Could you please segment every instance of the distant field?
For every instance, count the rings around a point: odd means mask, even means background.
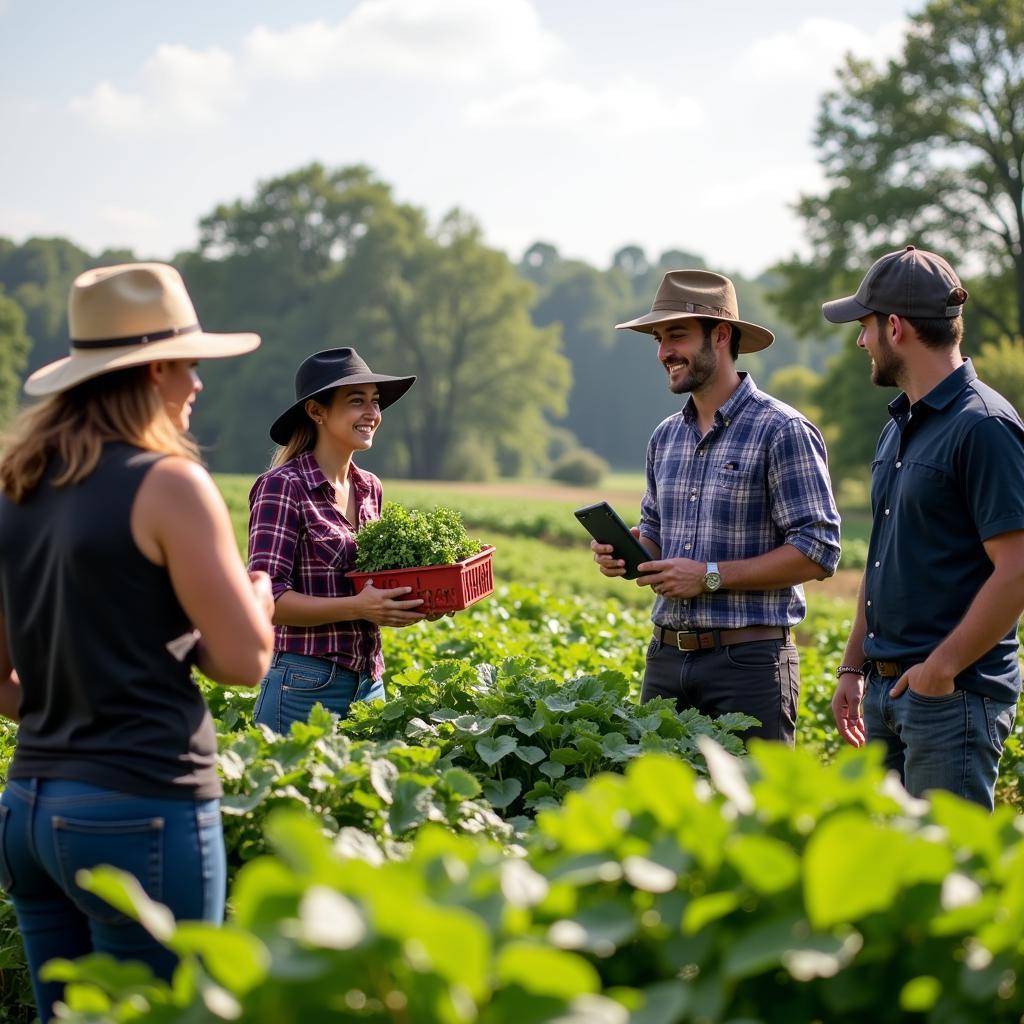
[[[444,482],[399,480],[385,483],[385,499],[411,507],[433,507],[441,503],[460,510],[470,534],[496,546],[495,574],[500,583],[515,582],[571,593],[590,593],[616,597],[633,607],[650,601],[648,591],[624,580],[605,580],[594,570],[589,551],[589,538],[571,515],[574,508],[597,500],[608,499],[628,523],[637,521],[643,488],[643,474],[613,474],[598,488],[573,488],[546,480],[504,480],[487,483]],[[240,552],[245,552],[248,512],[248,494],[253,478],[246,475],[217,474],[215,478],[228,504]],[[833,579],[807,584],[808,598],[849,601],[855,596],[860,574],[859,569],[843,568]],[[865,512],[844,515],[844,543],[851,554],[866,543],[871,521]]]

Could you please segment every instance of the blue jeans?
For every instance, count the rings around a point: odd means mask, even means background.
[[[139,960],[149,965],[158,976],[169,979],[177,962],[176,957],[138,925],[106,903],[76,886],[75,872],[105,863],[132,873],[150,897],[169,906],[176,918],[222,922],[226,884],[226,862],[218,802],[141,797],[80,782],[45,779],[10,780],[0,799],[0,884],[9,894],[17,916],[41,1021],[50,1021],[52,1003],[63,995],[63,984],[39,981],[39,967],[53,958],[73,959],[91,952],[104,952],[118,959]]]
[[[320,703],[328,710],[342,717],[346,717],[352,702],[386,698],[382,681],[367,674],[346,669],[327,659],[276,651],[267,674],[261,682],[254,712],[254,721],[267,725],[277,733],[286,733],[294,721],[306,722],[315,704]]]
[[[896,679],[880,677],[872,670],[867,677],[863,706],[863,712],[868,740],[884,742],[886,749],[885,766],[898,772],[905,787],[913,796],[920,796],[932,788],[949,791],[992,810],[994,806],[994,792],[1003,745],[1013,726],[1017,703],[1001,702],[961,688],[941,697],[922,696],[908,689],[895,699],[888,695]]]

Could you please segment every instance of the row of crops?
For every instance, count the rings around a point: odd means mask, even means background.
[[[765,743],[741,757],[741,715],[713,722],[660,700],[640,706],[636,698],[650,628],[644,594],[635,587],[597,578],[585,552],[521,536],[490,535],[502,584],[494,597],[450,618],[386,633],[388,704],[358,707],[344,724],[319,711],[284,737],[252,725],[253,693],[207,687],[219,734],[225,832],[231,876],[226,926],[174,922],[128,877],[97,868],[87,886],[138,919],[182,958],[172,985],[153,979],[144,967],[95,957],[49,967],[67,985],[64,1021],[271,1022],[371,1021],[392,1024],[673,1024],[687,1022],[1019,1021],[1024,1013],[1024,839],[1016,811],[1020,744],[1010,742],[995,816],[946,795],[929,804],[911,799],[884,777],[876,751],[838,750],[828,705],[850,610],[848,601],[818,601],[801,632],[803,691],[796,751]],[[4,903],[0,907],[0,1021],[31,1022],[31,1000],[13,916]],[[15,731],[0,730],[0,761],[7,763]]]

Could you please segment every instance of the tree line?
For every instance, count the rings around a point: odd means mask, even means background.
[[[210,389],[193,422],[214,469],[256,472],[268,462],[267,424],[291,401],[293,371],[303,356],[322,348],[352,344],[381,372],[418,374],[418,384],[387,419],[368,464],[381,473],[430,479],[535,474],[572,449],[589,448],[617,468],[640,468],[649,433],[681,403],[667,391],[650,339],[612,326],[647,309],[665,270],[705,265],[699,255],[678,248],[651,256],[635,245],[624,245],[602,269],[561,255],[553,244],[538,240],[515,262],[485,243],[477,221],[457,208],[432,225],[422,209],[396,200],[389,185],[364,166],[329,168],[315,163],[260,184],[252,196],[219,206],[200,221],[198,246],[173,258],[186,277],[204,325],[213,330],[254,329],[264,336],[262,349],[238,363],[205,366]],[[815,139],[826,182],[825,192],[800,196],[795,207],[804,224],[811,255],[782,261],[751,281],[720,266],[736,282],[742,317],[771,326],[778,338],[769,350],[740,359],[759,383],[811,416],[825,430],[834,477],[863,475],[893,393],[871,387],[865,359],[850,331],[830,332],[820,315],[821,300],[850,292],[875,257],[910,242],[948,255],[972,293],[966,310],[965,350],[1012,401],[1024,406],[1024,7],[998,0],[933,0],[912,16],[900,54],[883,63],[846,57],[834,88],[821,99]],[[23,374],[67,351],[64,305],[71,278],[86,267],[136,258],[119,250],[91,255],[66,239],[32,239],[20,245],[0,237],[0,420],[12,414]]]

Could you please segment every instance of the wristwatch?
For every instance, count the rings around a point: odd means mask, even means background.
[[[704,591],[711,592],[717,591],[720,587],[722,582],[717,563],[713,562],[706,562],[706,572],[703,579]]]

